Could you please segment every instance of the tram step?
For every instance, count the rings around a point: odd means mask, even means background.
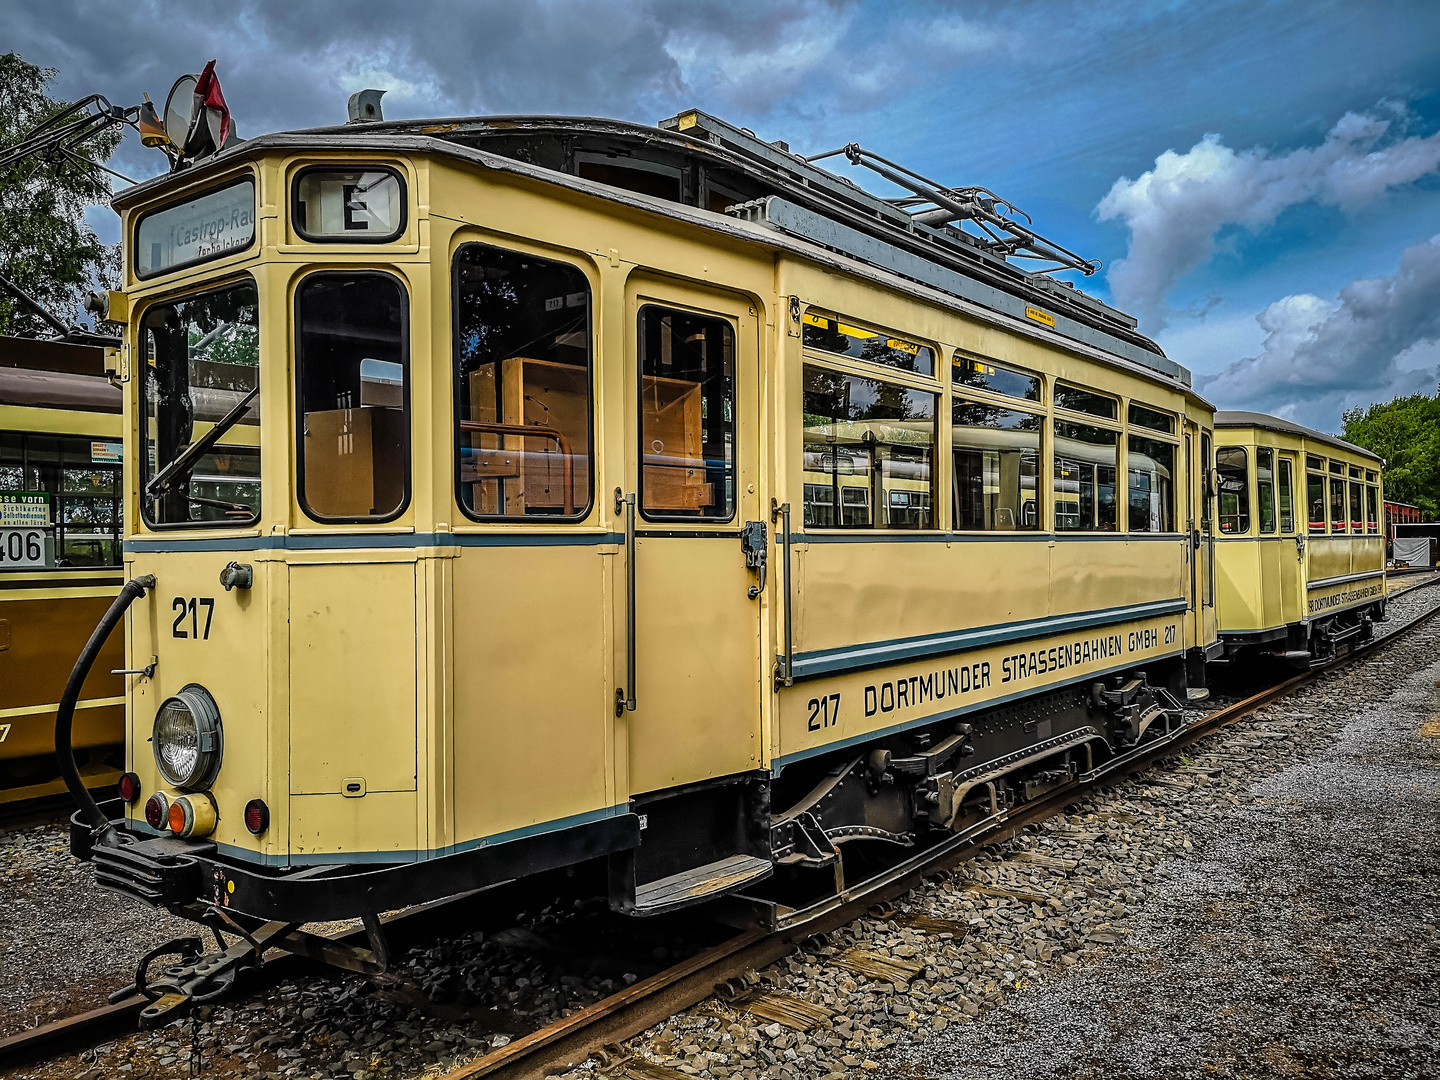
[[[654,914],[668,909],[682,907],[708,897],[724,894],[769,876],[773,869],[771,862],[762,858],[740,854],[641,885],[636,889],[635,914]]]

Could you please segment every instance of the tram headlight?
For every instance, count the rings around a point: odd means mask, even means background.
[[[184,790],[202,790],[212,784],[219,770],[223,751],[223,733],[218,708],[210,694],[197,684],[190,684],[163,702],[154,721],[152,747],[158,770],[168,782]]]

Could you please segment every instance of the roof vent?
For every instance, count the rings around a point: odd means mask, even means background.
[[[375,89],[364,89],[351,95],[348,104],[348,119],[350,123],[376,122],[383,120],[381,98],[388,91]]]

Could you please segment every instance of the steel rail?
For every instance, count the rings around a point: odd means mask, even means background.
[[[808,922],[774,932],[746,931],[548,1026],[539,1029],[443,1075],[443,1080],[540,1080],[581,1062],[712,996],[719,986],[792,953],[805,939],[837,929],[879,904],[904,896],[928,877],[946,870],[1058,813],[1082,791],[1105,787],[1152,764],[1154,760],[1239,721],[1260,708],[1321,677],[1384,648],[1440,615],[1439,603],[1386,634],[1352,648],[1344,656],[1205,715],[1154,746],[1153,752],[1132,759],[1084,785],[1070,784],[1011,811],[993,829],[957,847],[947,847],[937,859],[898,877],[886,877],[869,891],[861,884],[851,898]],[[149,1002],[141,996],[132,997],[0,1038],[0,1069],[41,1056],[77,1052],[123,1031]],[[388,931],[427,923],[427,916],[458,902],[452,898],[410,909],[383,920]],[[266,963],[247,988],[256,988],[300,969],[306,961],[299,956],[284,956]],[[366,934],[361,930],[338,939],[363,943]],[[1440,585],[1440,579],[1413,587]],[[499,889],[524,888],[519,882]]]

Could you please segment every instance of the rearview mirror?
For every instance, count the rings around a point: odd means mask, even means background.
[[[172,87],[166,100],[164,111],[164,124],[166,135],[177,149],[183,150],[186,145],[194,118],[195,106],[195,91],[198,81],[198,75],[188,74],[180,77]]]

